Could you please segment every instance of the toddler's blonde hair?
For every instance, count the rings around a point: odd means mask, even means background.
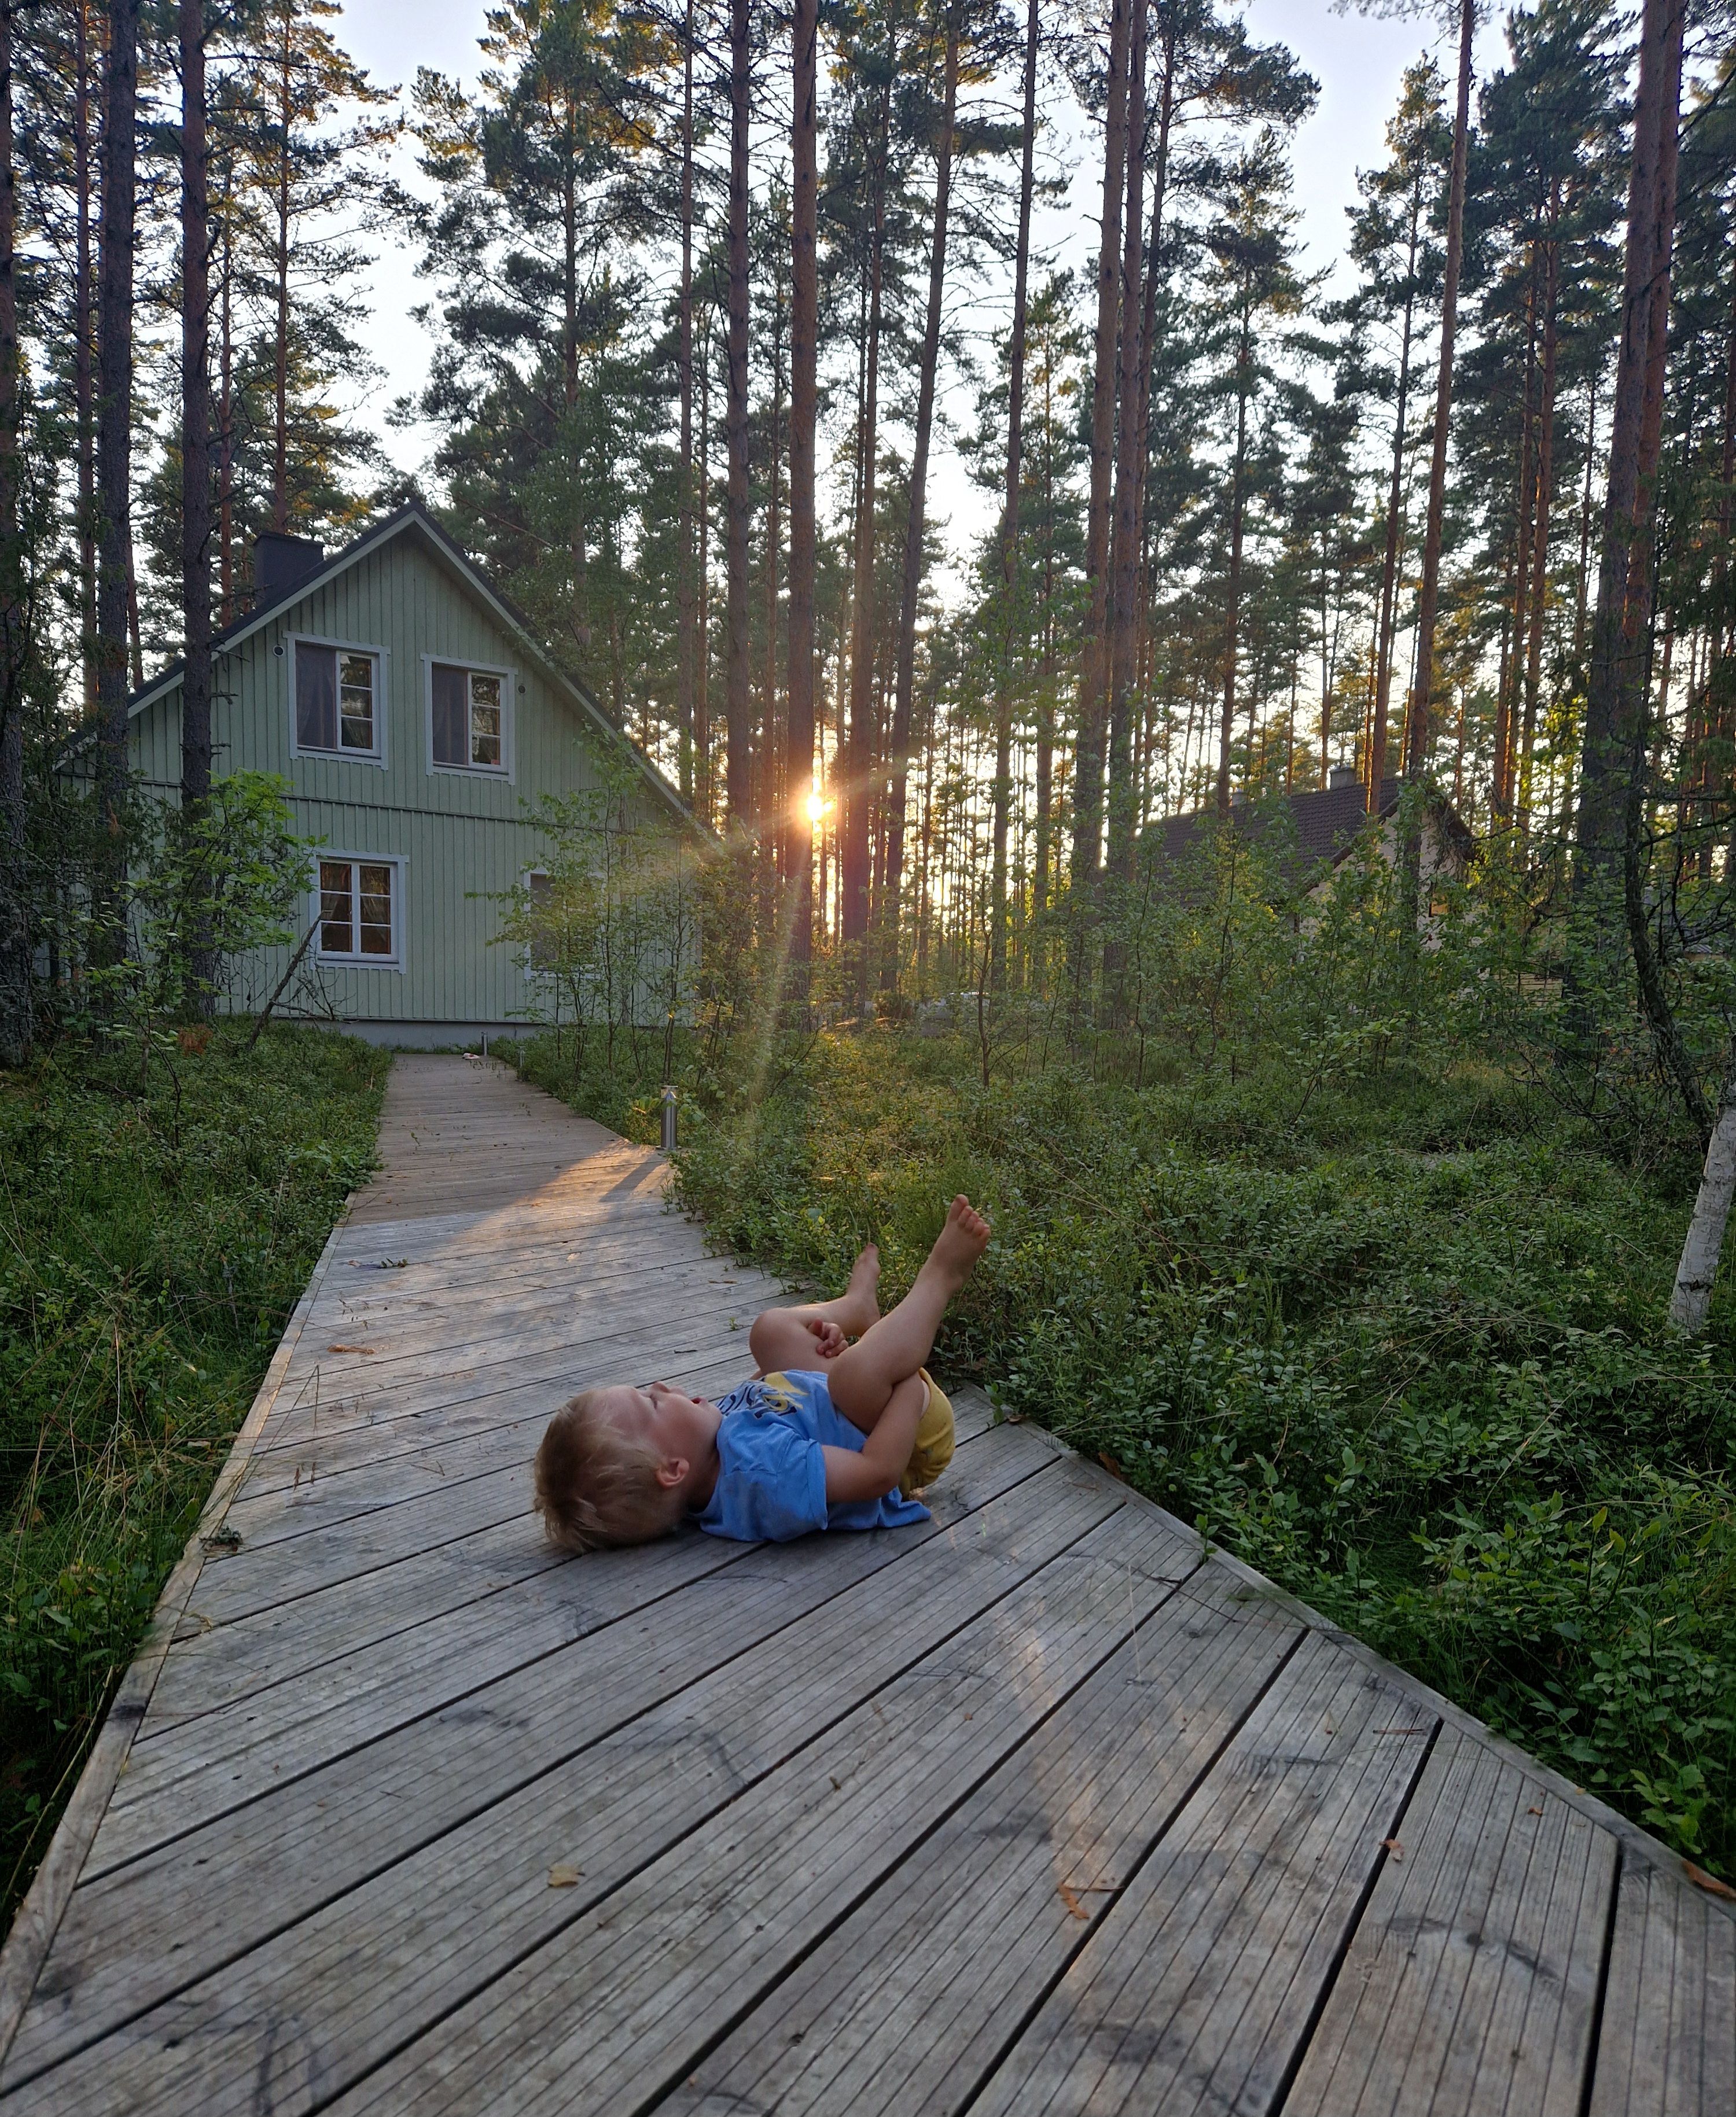
[[[539,1446],[534,1462],[534,1501],[551,1541],[576,1553],[650,1540],[672,1530],[683,1511],[680,1492],[660,1485],[655,1476],[662,1460],[656,1450],[621,1427],[607,1412],[606,1390],[580,1391],[556,1412]]]

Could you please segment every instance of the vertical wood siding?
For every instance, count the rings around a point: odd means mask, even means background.
[[[307,596],[217,660],[212,713],[216,773],[243,769],[274,774],[289,783],[298,833],[346,853],[397,857],[406,861],[401,971],[325,964],[317,973],[326,1001],[340,1019],[370,1022],[501,1022],[520,1016],[529,997],[521,967],[497,936],[507,907],[501,899],[547,851],[532,813],[542,794],[566,795],[597,786],[604,736],[542,676],[468,589],[408,530]],[[384,652],[385,763],[291,755],[292,638],[298,634],[338,639]],[[512,778],[429,770],[423,655],[514,669]],[[171,800],[179,779],[180,692],[173,688],[132,721],[133,763],[149,788]],[[288,965],[289,950],[260,951],[242,967],[237,999],[246,1003],[270,990]],[[659,805],[648,792],[643,819],[654,823]],[[308,906],[298,911],[298,934],[305,932]]]

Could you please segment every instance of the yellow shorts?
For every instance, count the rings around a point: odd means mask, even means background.
[[[935,1482],[951,1461],[955,1450],[954,1418],[949,1401],[926,1368],[918,1370],[928,1387],[928,1401],[917,1427],[912,1453],[898,1487],[907,1497],[916,1495]]]

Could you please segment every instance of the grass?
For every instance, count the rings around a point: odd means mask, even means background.
[[[736,1251],[792,1277],[839,1281],[861,1241],[881,1243],[889,1294],[907,1284],[956,1190],[995,1212],[996,1243],[950,1322],[940,1354],[953,1373],[981,1377],[1006,1409],[1037,1419],[1707,1867],[1736,1877],[1736,1524],[1729,1476],[1736,1426],[1736,1306],[1727,1276],[1705,1339],[1688,1346],[1664,1321],[1693,1173],[1680,1160],[1642,1174],[1614,1157],[1604,1138],[1494,1068],[1464,1064],[1430,1072],[1389,1063],[1367,1078],[1323,1085],[1299,1111],[1293,1068],[1179,1080],[1135,1092],[1058,1063],[983,1087],[969,1043],[883,1031],[822,1037],[773,1095],[687,1106],[681,1195]],[[527,1070],[606,1120],[653,1137],[649,1082],[574,1079],[538,1044]]]
[[[0,1926],[9,1919],[47,1843],[113,1684],[129,1661],[347,1192],[369,1173],[388,1055],[355,1040],[314,1031],[275,1029],[247,1053],[244,1026],[219,1026],[208,1039],[192,1032],[154,1060],[143,1085],[136,1054],[63,1043],[25,1072],[0,1077],[0,1464],[9,1548],[0,1621]]]

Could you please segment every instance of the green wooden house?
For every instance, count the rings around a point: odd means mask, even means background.
[[[536,883],[547,846],[533,812],[539,796],[577,793],[627,774],[630,823],[672,831],[699,849],[709,839],[663,777],[610,721],[585,689],[555,667],[519,614],[421,506],[409,504],[330,557],[306,539],[267,534],[256,546],[254,609],[216,639],[213,688],[214,770],[274,773],[288,783],[298,835],[317,841],[316,881],[298,925],[318,926],[279,1012],[338,1021],[372,1040],[415,1046],[467,1041],[520,1024],[535,1001],[530,966],[499,939],[507,892]],[[143,687],[130,702],[132,763],[147,792],[178,798],[181,676],[178,663]],[[289,966],[293,947],[246,964],[238,1003],[256,1003]]]

